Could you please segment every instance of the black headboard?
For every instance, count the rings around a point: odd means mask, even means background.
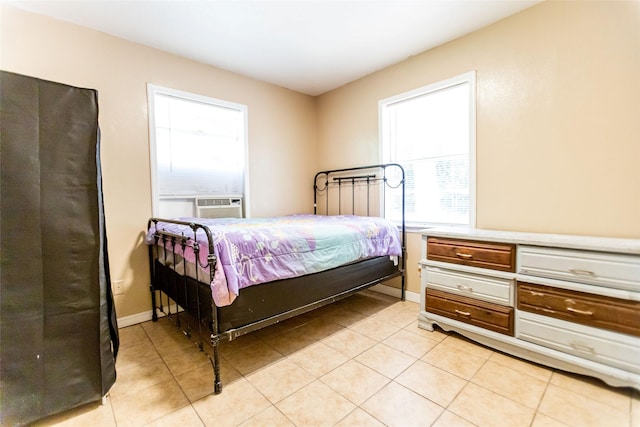
[[[405,173],[403,167],[396,163],[389,163],[323,171],[316,173],[314,180],[314,214],[323,215],[352,215],[385,217],[385,206],[388,202],[399,206],[401,214],[399,218],[391,218],[399,226],[402,242],[402,270],[404,270],[406,261],[405,186]]]

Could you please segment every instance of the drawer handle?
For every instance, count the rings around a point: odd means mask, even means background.
[[[593,271],[578,269],[569,269],[570,272],[575,275],[580,276],[587,276],[594,277],[596,276],[594,272]]]
[[[531,296],[539,296],[541,297],[546,295],[544,293],[531,290],[529,291]]]
[[[466,259],[470,259],[474,256],[471,254],[469,254],[457,252],[456,253],[455,255],[460,258]]]
[[[595,350],[593,347],[578,343],[572,342],[568,344],[576,351],[587,354],[594,355],[596,354]]]
[[[473,288],[471,287],[459,284],[457,284],[457,288],[462,291],[471,293],[473,292]]]
[[[592,316],[593,314],[593,312],[592,311],[582,310],[576,309],[572,307],[566,307],[566,310],[572,313],[582,315],[588,316]]]
[[[472,315],[470,314],[472,313],[463,311],[456,309],[455,308],[455,313],[456,313],[462,316],[469,317]]]

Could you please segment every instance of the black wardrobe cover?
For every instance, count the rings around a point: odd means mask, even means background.
[[[115,357],[118,346],[117,326],[110,284],[100,174],[97,92],[0,71],[0,385],[0,425],[19,425],[90,402],[100,400],[115,382]]]

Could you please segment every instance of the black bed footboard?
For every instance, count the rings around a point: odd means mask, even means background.
[[[152,236],[147,236],[149,247],[150,276],[151,280],[152,320],[158,321],[158,311],[172,318],[172,304],[176,304],[174,309],[176,325],[189,339],[196,332],[196,344],[201,351],[207,350],[206,341],[211,343],[211,351],[206,351],[214,370],[214,393],[220,393],[222,389],[219,367],[219,336],[217,315],[218,311],[212,299],[210,284],[214,277],[217,260],[214,253],[213,238],[209,229],[198,223],[156,218],[151,218],[148,222],[147,229],[156,228]],[[178,234],[157,228],[158,222],[162,222],[189,226],[192,235]],[[194,277],[189,277],[188,272],[189,267],[186,256],[190,250],[195,257]],[[196,238],[198,232],[204,233],[207,238],[207,248],[202,249]],[[200,259],[200,250],[206,250],[206,264],[202,265]],[[163,302],[163,295],[166,295],[166,307]],[[179,250],[181,255],[176,255]]]

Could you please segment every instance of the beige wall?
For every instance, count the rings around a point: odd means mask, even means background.
[[[640,238],[640,43],[640,1],[629,2],[545,2],[481,30],[387,68],[318,98],[318,162],[320,168],[379,161],[378,130],[378,100],[473,70],[477,71],[477,228]],[[410,234],[407,243],[409,254],[407,265],[409,290],[419,293],[419,277],[414,263],[419,259],[420,234]]]
[[[151,212],[150,174],[146,90],[147,82],[248,105],[249,119],[249,157],[251,210],[253,217],[312,211],[313,196],[310,188],[316,166],[315,154],[316,138],[315,98],[237,75],[116,38],[105,34],[1,5],[0,38],[0,69],[78,86],[99,90],[100,122],[102,134],[102,160],[108,243],[113,280],[124,280],[125,294],[116,296],[116,307],[119,318],[150,310],[148,267],[142,235]]]
[[[148,279],[145,248],[141,244],[141,233],[151,212],[146,97],[146,82],[246,104],[249,108],[250,191],[252,215],[258,216],[310,211],[309,183],[315,170],[378,162],[378,100],[472,70],[477,70],[477,224],[480,228],[629,237],[640,237],[640,7],[637,2],[546,2],[484,29],[414,57],[317,98],[309,97],[86,29],[1,6],[0,65],[2,69],[99,90],[105,198],[113,280],[125,279],[126,294],[115,298],[119,317],[149,310]],[[408,241],[407,280],[409,291],[420,292],[417,264],[420,254],[420,234],[410,234]]]
[[[349,166],[361,161],[379,161],[378,138],[378,100],[473,70],[477,70],[477,228],[640,238],[640,1],[629,2],[545,2],[481,30],[387,68],[318,98],[318,167]],[[413,263],[419,256],[420,236],[412,233],[409,237],[408,288],[419,293],[419,278]]]

